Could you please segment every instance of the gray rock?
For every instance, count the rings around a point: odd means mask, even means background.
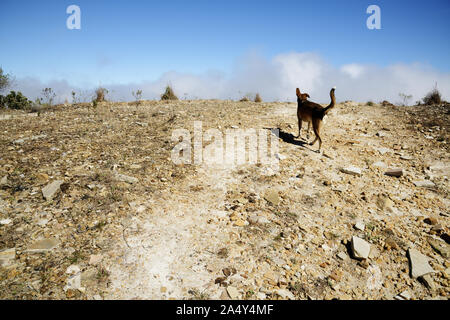
[[[276,294],[278,294],[281,298],[286,299],[295,300],[295,297],[293,293],[286,289],[278,289],[277,291],[276,289]]]
[[[365,230],[365,224],[363,222],[359,221],[354,225],[354,228],[358,230],[363,231]]]
[[[264,197],[266,200],[267,201],[276,206],[277,205],[281,202],[280,201],[279,197],[278,192],[277,192],[273,190],[267,190]]]
[[[425,286],[431,290],[435,290],[436,289],[436,285],[433,279],[430,274],[427,274],[421,277],[420,278],[425,285]]]
[[[390,176],[399,177],[403,175],[403,170],[400,168],[390,168],[392,169],[388,169],[385,173],[385,175]]]
[[[339,252],[337,255],[337,257],[343,260],[346,260],[348,256],[343,252]]]
[[[440,254],[445,258],[447,259],[450,258],[450,245],[446,244],[445,242],[432,239],[427,240],[432,247],[432,248]]]
[[[75,290],[79,290],[83,292],[85,290],[84,289],[81,285],[81,270],[79,266],[75,265],[72,265],[67,268],[66,273],[70,275],[67,280],[66,286],[63,288],[65,292],[66,291],[70,289]]]
[[[341,168],[341,172],[348,174],[357,176],[361,176],[362,174],[361,169],[357,167],[352,166],[348,166],[350,167]]]
[[[1,251],[0,252],[0,266],[7,265],[11,263],[15,258],[16,253],[16,249],[15,248],[11,248]]]
[[[435,187],[435,185],[432,181],[426,180],[422,180],[424,181],[413,181],[413,184],[417,187],[431,188]]]
[[[402,292],[398,295],[402,298],[406,300],[410,300],[411,298],[411,297],[410,293],[406,290]]]
[[[247,219],[250,224],[262,224],[260,225],[266,224],[271,222],[265,217],[256,215],[251,215],[253,216],[248,217],[248,219]]]
[[[351,245],[354,257],[358,259],[367,259],[370,253],[370,251],[371,247],[369,243],[359,237],[353,236]]]
[[[266,298],[266,294],[262,292],[257,292],[256,294],[256,298],[260,300],[265,300]]]
[[[7,176],[4,176],[0,181],[0,186],[7,186],[8,184],[8,180]]]
[[[139,180],[137,178],[121,174],[117,173],[116,172],[115,178],[119,181],[128,183],[133,184],[138,182]]]
[[[8,225],[12,223],[12,220],[8,218],[9,219],[4,219],[0,220],[0,225]]]
[[[238,290],[235,287],[229,286],[226,289],[228,294],[231,299],[238,299],[240,295]]]
[[[43,196],[47,201],[52,200],[56,193],[60,191],[60,186],[65,182],[62,180],[57,180],[53,182],[52,182],[42,189],[42,192]]]
[[[411,247],[408,251],[408,256],[410,261],[411,271],[411,275],[413,278],[417,278],[424,275],[435,272],[428,263],[429,259],[428,257],[422,254],[417,250],[412,248]]]
[[[47,238],[49,239],[45,239],[39,240],[30,245],[26,251],[29,252],[36,252],[36,253],[49,251],[53,249],[58,246],[59,242],[57,239],[53,238]]]

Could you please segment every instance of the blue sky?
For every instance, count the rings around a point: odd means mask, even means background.
[[[260,57],[269,60],[280,54],[292,52],[309,52],[321,57],[325,63],[338,68],[349,63],[382,68],[390,65],[419,63],[443,73],[450,72],[448,35],[450,31],[450,4],[449,0],[409,1],[364,1],[358,0],[336,1],[233,1],[177,1],[140,1],[64,0],[44,1],[1,0],[0,5],[0,66],[17,77],[35,77],[44,82],[62,78],[77,86],[96,85],[100,83],[129,83],[155,80],[166,72],[201,74],[213,69],[229,74],[236,66],[237,61],[250,52],[257,52]],[[66,7],[76,3],[81,9],[81,30],[70,30],[66,28]],[[376,3],[381,9],[381,30],[368,30],[366,26],[366,7]]]

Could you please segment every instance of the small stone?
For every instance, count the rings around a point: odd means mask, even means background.
[[[280,203],[280,199],[278,194],[279,193],[273,190],[267,190],[265,194],[264,198],[273,205],[275,206],[279,204]]]
[[[436,289],[436,285],[433,279],[430,274],[427,274],[421,277],[420,278],[425,285],[425,286],[431,290],[435,290]]]
[[[66,293],[69,290],[78,290],[83,292],[85,290],[84,289],[81,285],[81,270],[79,266],[75,265],[72,265],[67,268],[66,273],[70,275],[67,280],[66,284],[67,285],[63,288]]]
[[[438,222],[436,218],[432,217],[427,217],[429,218],[425,218],[424,221],[426,223],[432,225],[436,225]]]
[[[48,181],[49,180],[49,176],[47,174],[43,173],[38,173],[37,175],[36,173],[36,178],[39,183],[44,183]]]
[[[391,249],[398,250],[399,248],[397,242],[393,236],[388,236],[385,241],[385,245],[387,249]]]
[[[348,256],[343,252],[339,252],[337,255],[337,257],[343,260],[346,260]]]
[[[354,257],[358,259],[367,259],[369,255],[370,251],[370,244],[364,240],[358,237],[354,236],[352,238],[352,244],[351,242]]]
[[[329,277],[334,280],[338,282],[340,281],[342,276],[342,272],[338,270],[334,270],[330,275]]]
[[[391,168],[393,169],[388,169],[384,174],[388,176],[390,176],[399,177],[403,175],[403,170],[400,168]]]
[[[413,183],[416,187],[431,188],[435,187],[435,185],[432,181],[426,180],[422,181],[414,181]]]
[[[12,248],[1,251],[0,252],[0,266],[10,264],[15,258],[16,254],[16,250],[15,248]]]
[[[361,267],[365,269],[367,269],[369,266],[369,262],[365,259],[360,261],[359,260],[358,265]]]
[[[48,201],[52,200],[58,191],[60,191],[60,186],[65,182],[61,180],[57,180],[49,184],[45,187],[42,190],[43,197]]]
[[[257,292],[256,294],[256,298],[260,300],[265,300],[266,298],[266,294],[262,292]]]
[[[428,240],[429,245],[430,244],[432,248],[442,256],[447,259],[450,258],[450,245],[449,245],[442,241],[435,240],[431,238],[429,239]]]
[[[56,239],[52,238],[47,239],[39,240],[38,240],[28,247],[27,252],[36,252],[36,253],[49,251],[55,248],[59,243]]]
[[[97,254],[99,255],[91,255],[90,257],[89,264],[92,265],[97,265],[102,261],[103,257],[101,254]]]
[[[293,293],[286,289],[278,289],[277,291],[276,289],[276,294],[278,294],[281,298],[286,299],[295,300],[295,297]]]
[[[411,247],[408,251],[409,260],[410,260],[411,271],[411,275],[413,278],[417,278],[424,275],[435,272],[428,263],[429,259],[428,257],[422,254],[417,250],[412,248]]]
[[[221,284],[225,282],[226,281],[226,277],[217,277],[215,280],[215,284]]]
[[[270,221],[265,217],[263,216],[253,215],[249,217],[247,219],[250,224],[258,224],[262,225],[270,223]]]
[[[12,220],[10,219],[2,219],[4,220],[0,220],[0,225],[8,225],[12,223]]]
[[[226,277],[227,277],[233,274],[236,274],[237,270],[234,268],[224,268],[222,271]]]
[[[231,299],[238,299],[240,294],[239,293],[239,292],[235,287],[229,286],[226,289],[228,294]]]
[[[118,181],[125,182],[131,184],[137,183],[139,180],[137,178],[121,174],[117,173],[116,172],[115,177]]]
[[[364,231],[365,227],[365,224],[362,222],[359,221],[354,225],[355,229],[362,231]]]
[[[362,174],[361,169],[353,166],[348,166],[350,167],[341,168],[341,172],[348,174],[357,176],[361,176]]]
[[[246,221],[243,220],[239,218],[240,219],[238,219],[234,222],[234,226],[242,227],[246,225]]]
[[[0,181],[0,187],[5,186],[7,186],[8,185],[8,181],[7,176],[4,176]]]
[[[407,300],[410,300],[411,298],[411,297],[410,293],[406,290],[404,291],[403,292],[399,294],[399,296]]]

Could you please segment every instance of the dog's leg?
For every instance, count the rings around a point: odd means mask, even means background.
[[[308,122],[307,135],[307,140],[309,140],[310,136],[310,130],[311,122]]]
[[[300,138],[302,124],[302,120],[300,116],[298,116],[298,136],[297,134],[296,138]]]
[[[315,140],[310,144],[312,146],[318,139],[319,141],[319,149],[316,151],[319,153],[320,153],[322,142],[322,140],[320,136],[320,131],[322,123],[322,121],[318,120],[313,122],[313,129],[316,136]]]

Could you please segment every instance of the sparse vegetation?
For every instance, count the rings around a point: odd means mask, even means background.
[[[382,101],[380,104],[383,106],[395,106],[393,104],[386,100]]]
[[[161,95],[161,100],[178,100],[178,98],[175,94],[171,86],[167,84],[164,94]]]
[[[369,106],[374,106],[374,102],[373,101],[369,101],[365,104]]]
[[[21,109],[27,109],[31,106],[32,102],[29,100],[20,92],[11,91],[8,95],[4,96],[0,95],[0,108]]]
[[[399,93],[399,95],[402,99],[402,103],[401,101],[400,105],[405,106],[409,105],[408,104],[408,102],[412,97],[412,95],[408,95],[403,93]]]
[[[106,94],[110,93],[109,92],[106,88],[100,87],[96,89],[95,94],[95,100],[93,100],[97,103],[106,101]],[[93,105],[96,106],[96,104]]]
[[[74,91],[71,92],[72,98],[72,102],[73,104],[77,103],[76,92]]]
[[[136,100],[136,105],[139,105],[142,98],[142,90],[137,90],[135,93],[133,90],[132,94],[133,96]]]
[[[48,106],[52,106],[55,98],[56,96],[52,88],[46,88],[42,90],[42,94],[45,100],[45,102],[44,104]]]
[[[188,293],[191,294],[192,298],[191,300],[209,300],[210,298],[208,294],[204,292],[200,292],[200,290],[196,288],[189,290]]]
[[[434,87],[423,99],[424,104],[427,105],[433,105],[440,104],[442,100],[441,99],[441,94],[437,88],[437,82]]]
[[[254,102],[258,103],[262,102],[262,99],[260,95],[258,94],[260,93],[256,93],[255,97]]]
[[[4,69],[0,68],[0,92],[1,92],[10,86],[11,82],[11,76],[8,74],[4,74],[3,70]]]

